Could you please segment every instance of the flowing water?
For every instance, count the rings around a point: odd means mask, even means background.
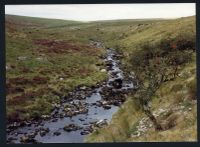
[[[33,138],[38,142],[45,143],[82,143],[87,134],[81,133],[84,129],[89,127],[96,122],[100,120],[105,120],[109,123],[111,119],[113,114],[118,110],[119,106],[111,105],[109,109],[105,109],[104,107],[95,105],[97,102],[102,100],[102,89],[106,87],[113,89],[113,91],[125,91],[134,89],[135,87],[132,80],[125,80],[123,71],[120,68],[120,60],[115,56],[119,55],[113,49],[109,48],[107,50],[107,55],[104,60],[110,64],[111,68],[107,70],[109,77],[107,81],[102,85],[92,90],[91,94],[84,99],[80,100],[63,101],[57,113],[58,114],[62,113],[66,103],[81,103],[88,111],[82,114],[78,114],[71,117],[57,117],[60,115],[55,115],[49,119],[45,120],[42,120],[39,124],[35,123],[31,123],[31,124],[20,127],[7,133],[7,139],[12,140],[13,143],[20,143],[20,138],[25,135],[29,135],[33,134],[42,127],[43,128],[49,128],[49,130],[44,136],[39,133],[36,133]],[[83,128],[78,130],[68,132],[62,128],[68,124],[74,124],[81,127]],[[121,79],[122,83],[121,87],[117,89],[113,87],[112,82],[117,79]],[[59,132],[59,135],[55,135],[54,132]],[[54,113],[56,112],[51,112]]]

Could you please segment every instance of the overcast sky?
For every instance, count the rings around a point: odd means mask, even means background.
[[[26,16],[40,17],[47,18],[51,18],[71,20],[86,21],[104,20],[123,19],[127,19],[150,18],[175,18],[195,15],[195,4],[193,3],[188,4],[186,3],[177,4],[173,3],[175,4],[77,4],[55,5],[6,5],[5,8],[5,12],[6,14],[10,14]]]

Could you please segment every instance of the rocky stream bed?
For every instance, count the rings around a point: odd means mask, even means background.
[[[128,93],[133,90],[137,88],[136,80],[130,76],[126,76],[120,68],[120,60],[121,56],[113,49],[107,47],[107,54],[104,60],[106,64],[107,69],[106,70],[109,75],[107,81],[92,87],[80,86],[63,98],[62,99],[60,104],[54,104],[54,109],[51,115],[43,115],[41,120],[32,120],[18,123],[17,122],[7,125],[7,143],[82,143],[85,137],[96,129],[100,128],[109,123],[111,119],[113,114],[117,111],[119,107],[126,99]]]

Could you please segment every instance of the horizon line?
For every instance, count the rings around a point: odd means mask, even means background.
[[[169,19],[177,19],[181,18],[188,17],[196,16],[196,13],[195,15],[191,15],[179,17],[151,17],[135,18],[129,18],[125,19],[127,18],[117,19],[107,19],[103,20],[105,19],[93,20],[87,20],[89,21],[84,20],[66,19],[56,18],[44,17],[40,16],[42,17],[36,16],[24,15],[8,14],[5,13],[5,15],[19,16],[26,17],[38,18],[47,19],[53,19],[60,20],[73,21],[87,23],[91,22],[106,21],[110,21],[125,20],[137,20],[152,19],[158,19],[162,20],[161,19],[165,20],[166,18],[166,20]]]

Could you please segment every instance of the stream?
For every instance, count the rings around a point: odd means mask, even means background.
[[[55,106],[55,109],[50,116],[43,116],[43,120],[35,121],[28,122],[15,128],[16,124],[11,126],[7,126],[7,143],[83,143],[86,136],[92,132],[96,129],[100,128],[108,124],[111,120],[114,113],[118,110],[120,106],[126,99],[128,93],[133,90],[137,87],[134,81],[134,77],[129,76],[125,76],[123,72],[120,68],[120,55],[113,49],[107,47],[107,54],[104,60],[107,67],[106,71],[108,74],[108,79],[104,82],[94,87],[89,87],[83,86],[77,88],[64,98],[61,103]]]

